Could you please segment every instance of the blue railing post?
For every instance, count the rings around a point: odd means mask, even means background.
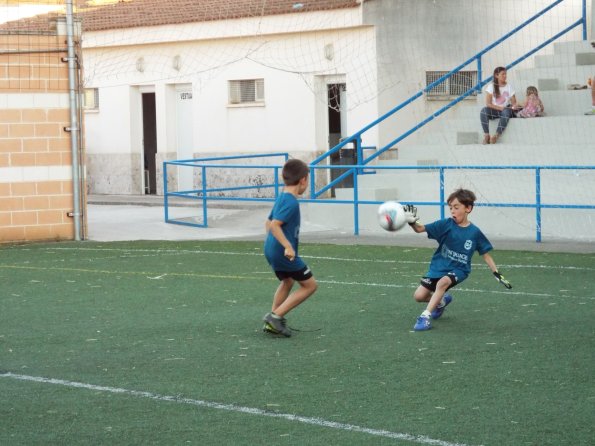
[[[537,166],[535,170],[536,188],[536,197],[535,201],[536,205],[536,242],[541,242],[541,237],[542,233],[541,226],[541,194],[540,173],[541,169]]]
[[[314,199],[316,198],[315,181],[315,173],[316,169],[311,167],[310,172],[310,199]],[[276,178],[275,183],[277,183],[277,179]],[[277,176],[277,171],[276,174]]]
[[[355,164],[359,165],[363,163],[363,158],[362,139],[361,135],[357,135],[359,136],[355,139],[355,158],[356,162]],[[363,169],[358,168],[354,173],[354,177],[362,173]]]
[[[440,177],[439,175],[440,183],[440,218],[443,219],[445,218],[445,209],[444,211],[445,203],[445,195],[444,174],[444,167],[440,167]]]
[[[276,165],[274,168],[274,194],[275,200],[278,198],[279,194],[279,169]],[[314,168],[310,173],[312,176]]]
[[[168,197],[167,176],[167,164],[164,160],[163,165],[163,174],[164,196],[164,217],[166,224],[169,220],[168,207]]]
[[[358,181],[358,176],[356,173],[357,168],[351,168],[354,179],[354,190],[353,194],[354,200],[354,235],[359,235],[359,204]]]
[[[477,74],[478,78],[477,81],[477,92],[481,94],[481,89],[483,77],[482,68],[482,58],[481,60],[482,55],[480,53],[477,58]]]
[[[582,37],[583,41],[587,41],[587,20],[586,16],[587,12],[586,4],[586,0],[582,0]]]
[[[208,198],[207,197],[207,183],[206,170],[206,166],[203,165],[201,168],[202,178],[202,191],[203,213],[203,221],[204,227],[208,227],[208,223],[207,208],[208,207],[207,202]]]

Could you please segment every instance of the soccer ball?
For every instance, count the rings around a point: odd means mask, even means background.
[[[402,205],[395,201],[387,201],[378,207],[378,217],[379,225],[384,229],[391,232],[400,230],[406,223],[405,211]]]

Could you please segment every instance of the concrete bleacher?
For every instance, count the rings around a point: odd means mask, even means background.
[[[402,144],[397,149],[397,159],[377,160],[375,166],[420,166],[437,165],[460,166],[466,165],[485,166],[595,166],[595,116],[584,115],[591,105],[591,91],[586,89],[572,90],[567,87],[572,84],[584,85],[588,77],[595,77],[595,51],[588,42],[554,43],[553,54],[533,56],[533,67],[509,71],[508,81],[516,88],[518,100],[523,101],[526,86],[537,85],[546,109],[546,117],[526,119],[513,119],[496,145],[481,145],[483,134],[479,120],[479,112],[485,101],[483,93],[474,101],[464,101],[422,129],[413,144]],[[458,187],[468,187],[476,192],[479,203],[507,203],[526,204],[535,202],[536,170],[461,170],[446,170],[445,177],[445,195]],[[435,202],[439,200],[439,175],[437,171],[416,169],[400,170],[377,169],[375,175],[359,176],[358,200],[386,201],[390,199],[405,202]],[[546,204],[570,204],[595,205],[595,170],[577,170],[541,170],[541,203]],[[482,207],[475,208],[471,219],[487,233],[507,238],[536,239],[536,212],[534,208],[512,207]],[[595,241],[595,210],[542,209],[542,238]],[[307,204],[304,215],[310,222],[325,224],[343,230],[353,230],[353,205]],[[359,230],[366,232],[381,232],[376,219],[376,205],[360,205]],[[419,205],[420,213],[424,221],[432,221],[440,216],[438,206]],[[353,200],[353,188],[336,189],[336,199]],[[498,123],[494,119],[490,124],[492,135]],[[567,222],[572,222],[571,232]]]

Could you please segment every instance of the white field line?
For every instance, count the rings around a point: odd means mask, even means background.
[[[425,445],[448,446],[468,446],[461,443],[453,443],[428,437],[368,428],[360,426],[325,420],[320,418],[300,416],[292,414],[271,412],[256,408],[193,399],[176,396],[161,395],[149,392],[89,384],[80,382],[17,374],[8,373],[0,373],[0,378],[7,378],[24,381],[58,385],[62,386],[136,397],[165,402],[170,402],[195,406],[210,409],[214,409],[280,419],[327,428],[361,433],[381,437],[412,442]]]
[[[98,251],[131,253],[138,252],[157,254],[206,254],[223,255],[246,256],[263,256],[262,252],[245,252],[217,251],[178,249],[134,249],[112,248],[67,248],[63,247],[49,248],[48,246],[47,251],[65,250],[82,251]],[[414,264],[420,264],[425,265],[429,264],[429,259],[426,261],[420,261],[371,259],[343,258],[324,256],[313,256],[303,255],[302,258],[307,259],[326,260],[344,262],[373,263]],[[515,264],[514,264],[499,264],[499,267],[509,269],[516,268],[539,269],[589,271],[595,271],[595,267],[583,267],[556,265]],[[480,262],[472,264],[475,266],[486,266]]]

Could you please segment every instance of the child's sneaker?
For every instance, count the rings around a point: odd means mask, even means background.
[[[585,115],[595,115],[595,105],[592,109],[586,112],[585,111]]]
[[[444,303],[442,306],[441,304],[432,311],[431,316],[433,320],[437,319],[441,317],[447,305],[448,305],[452,302],[453,298],[450,294],[445,294],[444,297]]]
[[[429,317],[419,316],[414,326],[414,331],[423,331],[428,330],[432,328],[431,325]]]
[[[267,313],[263,319],[264,322],[263,331],[275,334],[281,334],[286,337],[290,337],[292,334],[290,329],[286,327],[286,318],[280,318],[280,319],[273,317],[272,313]]]

